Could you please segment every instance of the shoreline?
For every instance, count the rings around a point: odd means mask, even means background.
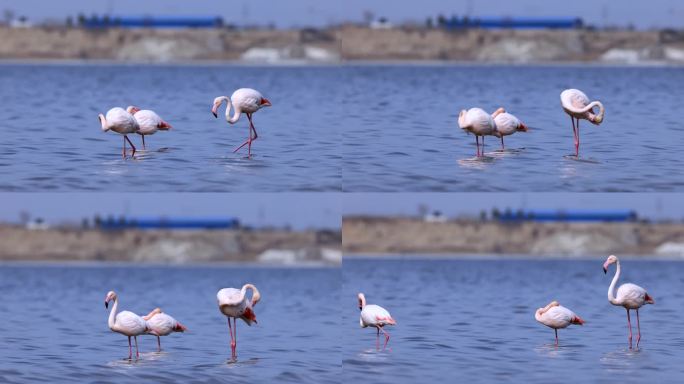
[[[415,261],[422,260],[430,261],[441,260],[484,261],[500,261],[504,260],[521,261],[603,261],[609,255],[589,255],[579,256],[557,255],[546,255],[512,254],[505,255],[501,254],[490,254],[446,253],[442,254],[430,253],[402,253],[398,254],[384,253],[345,253],[343,256],[343,264],[346,259],[353,260],[386,260],[390,261],[405,260]],[[644,261],[684,261],[684,257],[654,255],[620,254],[619,256],[621,260]]]

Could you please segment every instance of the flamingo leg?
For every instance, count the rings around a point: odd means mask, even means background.
[[[504,141],[504,137],[502,134],[501,139],[502,150],[505,150]]]
[[[139,353],[137,340],[137,336],[134,336],[136,351],[136,359],[140,358],[139,357]]]
[[[234,318],[233,321],[234,321],[233,324],[234,342],[233,347],[233,358],[236,359],[237,357],[236,351],[237,343],[237,337],[236,333],[237,329],[237,323],[236,325],[237,318]]]
[[[230,317],[226,318],[228,319],[229,332],[231,340],[230,344],[231,348],[231,358],[234,358],[235,353],[236,341],[235,343],[232,327]]]
[[[389,333],[385,331],[382,327],[378,328],[381,330],[385,337],[385,344],[384,342],[383,350],[385,350],[385,349],[390,338],[390,337]]]
[[[129,355],[128,359],[131,360],[132,356],[132,351],[131,338],[132,337],[128,336],[129,350]]]
[[[484,158],[485,154],[485,146],[484,139],[485,141],[485,137],[483,134],[482,141],[482,149],[481,154]]]
[[[476,157],[479,157],[480,156],[479,145],[479,136],[475,135],[476,139]]]
[[[577,119],[576,124],[576,132],[577,130],[576,137],[575,145],[576,153],[577,158],[579,155],[580,138],[579,119]]]
[[[145,135],[141,135],[142,137],[143,150],[144,149],[146,149],[145,144]]]
[[[555,342],[556,348],[559,344],[557,329],[554,329],[555,333],[555,334],[556,344]]]
[[[129,143],[132,149],[132,157],[134,157],[136,150],[136,149],[132,142],[128,139],[127,135],[124,135],[124,139]],[[125,143],[124,144],[125,146]]]
[[[629,333],[629,347],[631,350],[632,346],[632,333],[630,316],[629,309],[625,309],[627,310],[627,314]]]
[[[641,338],[640,327],[640,322],[638,309],[636,309],[637,319],[637,327],[638,331],[636,347],[638,348],[639,347],[639,343]]]
[[[252,115],[251,113],[247,114],[247,115],[250,127],[249,137],[250,137],[249,141],[248,150],[248,156],[252,157],[251,156],[251,145],[252,141],[256,140],[258,137],[257,133],[252,121]],[[252,130],[254,132],[254,136],[252,139]]]
[[[161,352],[160,338],[161,337],[157,336],[158,344],[158,352]]]
[[[125,159],[126,155],[126,144],[125,135],[123,141],[122,157]]]
[[[379,341],[380,327],[376,327],[377,332],[376,337],[376,350],[379,350]]]

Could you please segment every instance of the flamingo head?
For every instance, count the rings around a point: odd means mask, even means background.
[[[229,102],[231,101],[225,96],[219,96],[214,99],[213,104],[211,111],[213,115],[214,115],[216,119],[218,116],[217,111],[218,113],[218,109],[221,105],[224,100],[225,100]]]
[[[251,307],[247,307],[242,315],[242,319],[250,326],[252,322],[257,323],[256,315],[255,314]]]
[[[606,260],[603,265],[603,268],[604,274],[607,273],[608,266],[618,261],[617,257],[614,255],[610,255]]]
[[[262,97],[259,103],[259,108],[268,107],[272,105],[270,101],[267,99]]]
[[[187,330],[187,328],[183,325],[181,323],[177,322],[173,330],[176,332],[183,332]]]
[[[131,114],[134,114],[140,111],[141,109],[139,107],[133,106],[128,106],[126,109],[127,112]]]
[[[361,311],[366,304],[366,301],[365,296],[363,293],[359,293],[358,296],[359,308]]]
[[[519,127],[518,125],[517,131],[524,132],[528,132],[528,128],[524,123],[520,122]]]
[[[158,127],[158,129],[163,130],[168,130],[172,128],[172,126],[167,122],[162,120],[159,124]]]
[[[105,299],[105,308],[108,308],[108,303],[113,300],[117,300],[117,296],[115,292],[113,291],[109,291],[106,296]]]

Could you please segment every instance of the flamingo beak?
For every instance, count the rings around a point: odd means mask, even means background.
[[[525,124],[521,123],[518,129],[520,131],[524,132],[528,132],[528,128]]]
[[[105,307],[107,310],[108,306],[108,302],[110,301],[105,301]]]
[[[604,274],[607,274],[607,268],[604,266],[603,268]]]
[[[261,106],[270,106],[272,105],[270,101],[268,99],[264,98],[262,98],[261,101]]]

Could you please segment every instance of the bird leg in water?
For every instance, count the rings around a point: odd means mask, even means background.
[[[382,331],[385,336],[385,342],[383,348],[383,350],[385,350],[388,342],[390,338],[389,332],[388,334],[382,327],[378,328]]]
[[[132,149],[132,155],[130,156],[134,157],[136,150],[136,149],[132,142],[128,139],[127,135],[124,135],[124,159],[125,157],[125,141],[128,141]]]
[[[557,348],[559,344],[557,329],[554,329],[555,333],[556,342],[555,346],[556,345]]]
[[[245,115],[247,115],[249,122],[249,137],[247,141],[246,141],[234,150],[233,153],[237,152],[240,149],[246,145],[248,145],[248,157],[251,157],[251,143],[258,138],[258,136],[254,127],[253,124],[252,120],[251,113],[249,113]],[[252,130],[254,133],[254,137],[252,137]]]
[[[144,149],[146,149],[145,142],[145,135],[141,135],[142,137],[143,150]]]
[[[377,329],[376,340],[376,350],[379,351],[379,341],[380,327],[375,328]]]
[[[128,336],[129,350],[129,355],[128,359],[131,360],[132,358],[132,349],[131,340],[131,336]]]
[[[629,309],[626,309],[627,313],[628,326],[629,330],[629,348],[632,349],[632,333],[630,316]]]
[[[579,120],[580,119],[577,119],[576,124],[577,133],[575,145],[576,153],[577,158],[579,155],[580,137]]]
[[[158,352],[161,352],[160,338],[161,337],[157,336],[158,344]]]
[[[229,332],[231,340],[230,344],[231,348],[231,358],[235,359],[235,355],[236,341],[235,343],[232,327],[230,317],[226,318],[228,319]]]
[[[479,147],[480,149],[479,142],[479,136],[477,135],[475,135],[476,139],[476,157],[479,157],[480,155],[480,154]]]
[[[638,333],[636,346],[637,348],[639,347],[639,343],[641,338],[640,329],[640,325],[639,314],[638,309],[636,309],[637,319],[637,325]]]
[[[504,141],[504,137],[502,134],[501,139],[502,150],[505,150]]]
[[[140,358],[139,357],[138,345],[137,340],[137,336],[134,336],[135,343],[136,349],[136,359]]]
[[[233,359],[237,359],[236,349],[237,345],[237,337],[236,333],[237,329],[237,323],[236,325],[237,318],[234,318],[233,327],[233,334],[234,338],[233,345]]]

